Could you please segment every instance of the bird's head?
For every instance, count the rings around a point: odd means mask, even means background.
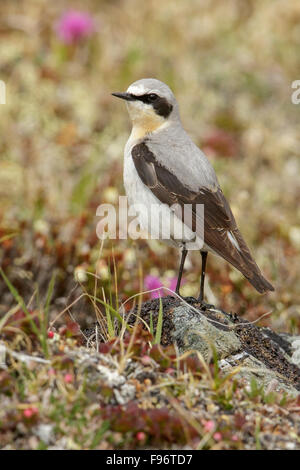
[[[173,122],[179,120],[178,104],[172,92],[168,86],[159,80],[153,79],[142,79],[130,85],[126,92],[122,93],[113,93],[113,96],[126,100],[129,114],[133,124],[133,129],[139,138]]]

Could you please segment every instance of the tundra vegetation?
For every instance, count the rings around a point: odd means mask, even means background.
[[[299,265],[300,261],[300,210],[299,105],[292,103],[292,82],[300,78],[299,33],[300,5],[295,1],[251,0],[165,2],[129,0],[99,0],[50,2],[45,0],[0,1],[0,79],[6,88],[6,104],[0,104],[0,266],[0,446],[5,449],[124,449],[147,448],[238,449],[299,449],[299,400],[258,386],[255,380],[246,385],[233,374],[221,375],[215,355],[208,364],[200,355],[180,354],[174,346],[161,344],[162,309],[155,323],[128,325],[123,314],[155,296],[162,285],[172,289],[179,259],[172,249],[156,241],[112,239],[101,243],[96,235],[96,208],[103,203],[115,204],[124,192],[122,184],[123,149],[130,131],[127,112],[109,93],[126,90],[129,84],[142,77],[156,77],[169,84],[179,100],[184,126],[211,160],[243,234],[264,274],[276,288],[275,292],[261,297],[235,269],[216,257],[209,257],[207,301],[231,312],[280,332],[299,335],[300,323]],[[186,296],[196,296],[199,288],[200,256],[194,252],[189,255],[181,293]],[[89,335],[96,323],[98,335]]]

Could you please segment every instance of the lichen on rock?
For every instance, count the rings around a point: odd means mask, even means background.
[[[225,372],[238,366],[237,376],[250,383],[253,378],[259,385],[263,385],[266,389],[272,385],[272,389],[297,395],[300,388],[300,338],[282,336],[273,331],[266,328],[260,328],[237,315],[233,315],[216,308],[203,308],[194,298],[183,299],[170,296],[161,299],[163,311],[162,344],[166,345],[176,343],[180,353],[188,351],[198,351],[207,362],[211,361],[215,351],[219,362],[220,369]],[[137,313],[142,320],[149,324],[151,315],[155,330],[160,304],[160,299],[154,299],[144,303],[139,311],[135,310],[128,318],[129,323],[133,323]]]

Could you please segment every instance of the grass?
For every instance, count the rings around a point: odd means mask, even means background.
[[[182,444],[197,449],[239,449],[266,448],[260,437],[262,430],[269,447],[284,448],[286,442],[296,446],[295,426],[300,426],[292,410],[298,408],[298,401],[280,393],[267,393],[253,381],[248,388],[234,378],[239,368],[234,369],[228,374],[220,374],[217,357],[212,344],[212,361],[208,364],[199,353],[187,352],[180,356],[174,346],[164,347],[160,344],[163,312],[161,300],[156,327],[148,325],[143,329],[137,320],[133,326],[127,325],[125,318],[110,305],[97,297],[93,297],[94,306],[104,306],[101,323],[98,316],[101,309],[97,309],[98,327],[102,334],[106,327],[106,339],[89,341],[67,308],[65,323],[59,326],[60,313],[44,335],[44,317],[39,315],[41,330],[33,320],[33,315],[15,289],[4,275],[9,290],[14,293],[18,311],[25,306],[24,316],[18,317],[6,316],[1,325],[1,344],[5,351],[4,361],[7,365],[0,373],[0,392],[3,404],[0,414],[1,446],[7,449],[50,449],[54,448],[73,449],[133,449],[141,447],[158,448],[181,448]],[[51,294],[54,284],[53,276],[47,295],[45,306],[51,306]],[[271,407],[274,418],[270,421],[268,416]],[[20,426],[23,430],[22,437],[18,436]],[[120,325],[115,329],[114,317]],[[277,433],[273,435],[273,427],[277,426]],[[86,341],[89,347],[82,346]]]
[[[5,275],[2,269],[0,267],[0,273],[3,279],[7,285],[11,293],[24,314],[26,319],[29,324],[32,331],[37,337],[41,344],[43,352],[46,357],[48,356],[48,351],[46,339],[46,331],[48,327],[47,315],[48,313],[48,305],[47,305],[51,298],[51,289],[53,289],[52,282],[50,284],[45,309],[46,315],[43,316],[40,329],[36,324],[33,318],[31,313],[27,308],[23,299],[15,288],[10,282],[8,278]]]
[[[163,310],[161,298],[160,299],[160,305],[157,322],[155,338],[154,344],[160,344],[161,340],[162,329],[163,319]],[[150,327],[150,332],[152,328],[152,332],[153,330],[153,323]],[[151,318],[152,320],[152,317]]]
[[[249,389],[235,380],[235,375],[221,376],[215,359],[210,365],[189,356],[179,359],[176,350],[161,348],[162,308],[156,326],[151,318],[145,332],[124,322],[124,313],[152,296],[145,292],[144,277],[150,273],[167,285],[176,275],[179,259],[172,249],[155,241],[112,240],[101,244],[96,234],[96,209],[100,203],[117,204],[122,189],[123,150],[130,131],[126,109],[109,95],[114,91],[123,91],[136,79],[153,76],[170,84],[178,99],[185,128],[210,159],[243,233],[260,267],[277,290],[261,297],[233,268],[211,255],[208,260],[207,301],[254,321],[271,311],[259,324],[284,332],[300,334],[299,262],[300,233],[299,216],[299,108],[291,103],[292,84],[299,70],[298,6],[291,0],[276,2],[269,0],[246,2],[190,1],[188,10],[185,3],[167,0],[157,8],[153,1],[143,3],[133,0],[114,2],[87,0],[84,5],[98,26],[92,36],[73,47],[60,43],[54,26],[67,8],[84,9],[80,1],[53,4],[44,0],[21,0],[16,3],[3,0],[1,8],[0,79],[7,83],[7,105],[1,105],[0,180],[0,341],[5,345],[7,369],[0,370],[0,446],[14,448],[134,448],[141,446],[178,447],[186,444],[194,448],[262,448],[296,443],[298,403],[290,403],[288,398],[263,392],[252,383]],[[183,296],[197,295],[199,287],[200,257],[196,252],[188,256],[182,291]],[[109,385],[96,366],[98,362],[108,376],[122,377],[136,391],[132,401],[129,386],[124,406],[117,401],[114,387]],[[82,333],[96,322],[103,341],[99,345],[90,338],[88,354],[82,344],[86,341]],[[40,425],[52,425],[49,441],[43,441]],[[164,419],[170,423],[170,429],[164,428]],[[100,360],[95,350],[102,350]],[[278,435],[271,430],[278,425]]]

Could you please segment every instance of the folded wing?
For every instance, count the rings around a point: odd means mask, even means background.
[[[132,156],[135,167],[139,176],[143,182],[161,202],[170,205],[178,204],[183,208],[186,203],[192,205],[192,216],[190,228],[195,232],[197,215],[196,210],[196,204],[204,204],[204,238],[205,244],[221,257],[230,263],[239,270],[260,293],[270,290],[274,290],[273,286],[264,278],[259,268],[253,258],[239,230],[229,205],[221,189],[217,183],[212,187],[199,187],[198,191],[193,191],[179,181],[180,175],[177,176],[157,161],[154,154],[150,151],[145,142],[133,146]],[[184,214],[182,209],[179,214]]]

